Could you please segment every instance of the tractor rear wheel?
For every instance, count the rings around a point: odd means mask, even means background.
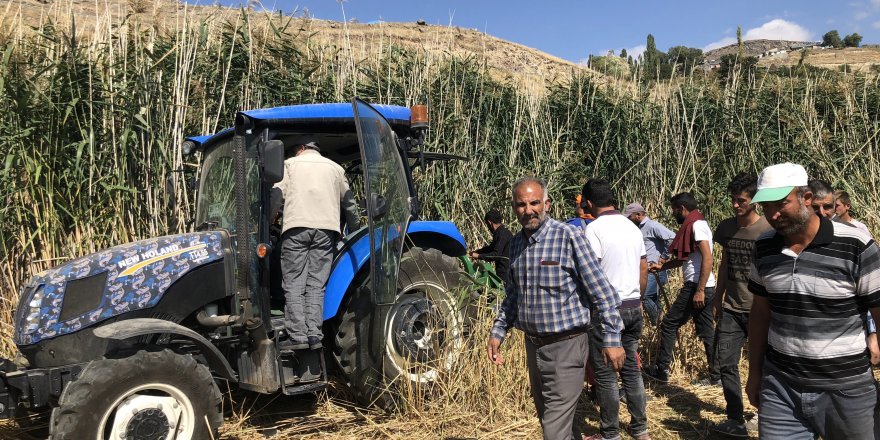
[[[461,352],[464,342],[466,309],[471,304],[460,291],[462,275],[457,259],[448,256],[435,249],[411,248],[403,254],[400,265],[397,298],[392,306],[378,308],[373,306],[368,289],[362,288],[370,282],[366,278],[352,293],[337,327],[334,354],[343,371],[347,376],[358,399],[364,404],[374,404],[387,409],[395,405],[389,384],[395,382],[400,386],[421,386],[436,381],[443,370],[452,366]],[[376,342],[376,326],[382,325],[380,343]]]
[[[221,410],[222,396],[207,367],[198,363],[191,356],[179,355],[165,348],[154,351],[141,350],[126,358],[96,360],[87,365],[78,379],[67,386],[59,400],[59,406],[53,410],[50,423],[50,440],[104,440],[113,439],[156,440],[169,438],[190,439],[216,438],[216,433],[223,421]]]

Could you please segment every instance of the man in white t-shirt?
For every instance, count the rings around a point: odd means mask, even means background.
[[[681,225],[669,249],[670,259],[648,266],[650,270],[666,270],[682,266],[684,283],[675,301],[669,308],[661,324],[661,342],[656,364],[644,367],[644,374],[655,381],[668,383],[668,369],[672,360],[672,351],[675,346],[680,328],[690,320],[694,322],[697,334],[703,342],[709,367],[709,379],[695,381],[694,385],[713,385],[720,386],[720,373],[714,358],[714,322],[712,308],[705,305],[712,303],[716,282],[712,270],[713,266],[712,247],[712,230],[699,210],[695,198],[690,192],[684,192],[671,197],[670,204],[673,215]]]
[[[638,227],[614,208],[613,204],[615,199],[609,183],[601,179],[590,179],[583,187],[581,195],[585,212],[596,218],[586,226],[585,234],[591,249],[599,261],[603,272],[621,300],[618,310],[624,325],[620,340],[627,356],[620,373],[631,418],[629,426],[630,435],[637,440],[648,440],[645,390],[639,367],[638,350],[643,327],[642,300],[647,284],[647,268],[646,251],[643,236]],[[617,374],[611,366],[605,363],[601,352],[602,330],[595,325],[592,332],[589,357],[597,385],[597,398],[600,409],[600,432],[586,439],[593,440],[620,439],[619,416],[620,403]]]
[[[835,206],[833,221],[837,221],[854,227],[861,230],[867,234],[873,237],[870,231],[865,224],[852,217],[851,212],[852,206],[850,201],[850,197],[847,191],[839,190],[834,193]]]

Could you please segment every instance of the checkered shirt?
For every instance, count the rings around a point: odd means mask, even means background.
[[[605,276],[582,231],[576,227],[548,218],[529,238],[521,231],[514,237],[510,245],[510,281],[506,287],[506,294],[491,330],[491,336],[503,341],[509,329],[515,327],[530,335],[546,336],[590,325],[590,306],[597,308],[603,337],[603,347],[620,347],[623,324],[617,309],[620,304],[619,297]]]

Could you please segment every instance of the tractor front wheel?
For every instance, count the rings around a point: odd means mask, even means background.
[[[128,358],[96,360],[87,365],[79,377],[64,390],[59,400],[59,406],[53,410],[50,423],[50,440],[103,440],[124,438],[133,440],[196,439],[216,438],[216,433],[223,421],[221,410],[222,396],[207,367],[198,363],[190,356],[180,355],[166,349],[152,351],[140,350]]]

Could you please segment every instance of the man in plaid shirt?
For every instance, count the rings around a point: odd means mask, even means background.
[[[513,209],[523,229],[513,238],[510,247],[510,281],[506,288],[506,295],[495,320],[487,343],[489,360],[499,366],[505,362],[499,349],[510,327],[516,327],[524,332],[530,383],[534,401],[546,440],[581,438],[573,422],[577,401],[583,387],[584,370],[588,352],[588,328],[590,324],[590,305],[595,306],[599,314],[596,324],[601,330],[604,361],[619,371],[626,357],[619,337],[624,325],[617,309],[621,301],[604,275],[583,234],[579,229],[547,217],[550,205],[545,182],[536,178],[521,178],[512,186]]]

